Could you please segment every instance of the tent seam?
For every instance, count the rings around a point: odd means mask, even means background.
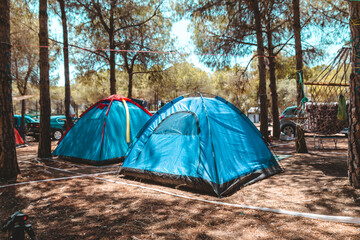
[[[207,111],[206,105],[203,97],[201,93],[200,94],[200,95],[204,108],[206,118],[208,125],[210,138],[212,150],[214,160],[214,164],[216,176],[216,182],[217,184],[215,185],[216,187],[216,194],[220,197],[219,189],[219,185],[218,187],[219,181],[219,177],[218,170],[216,162],[216,158],[215,153],[213,141],[211,132],[211,128],[208,116]]]
[[[99,161],[101,161],[102,155],[103,146],[104,136],[105,132],[106,120],[112,104],[113,103],[113,99],[111,99],[111,101],[107,110],[106,114],[104,118],[103,131],[102,130],[101,144],[100,148]]]

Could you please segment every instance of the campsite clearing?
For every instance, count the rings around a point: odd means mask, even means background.
[[[294,142],[275,141],[272,149],[283,158],[280,162],[286,171],[245,187],[231,195],[220,199],[212,196],[191,192],[180,187],[176,188],[125,179],[118,176],[113,172],[119,170],[119,164],[98,167],[71,163],[59,160],[36,160],[37,143],[30,143],[28,147],[17,149],[21,174],[18,178],[16,185],[0,188],[0,197],[1,207],[0,216],[3,221],[16,210],[21,210],[30,216],[28,222],[32,224],[39,239],[359,239],[360,225],[338,223],[271,213],[203,202],[159,192],[148,188],[152,188],[175,194],[198,199],[206,199],[214,201],[318,214],[355,217],[360,215],[360,190],[354,190],[348,185],[346,159],[347,138],[338,139],[337,149],[328,149],[333,146],[332,139],[323,139],[324,149],[314,148],[313,137],[307,137],[310,154],[294,154]],[[0,239],[4,239],[6,235],[1,232]],[[1,183],[2,187],[7,183]]]

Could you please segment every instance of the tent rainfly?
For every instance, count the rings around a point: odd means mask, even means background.
[[[200,97],[178,97],[167,104],[162,108],[150,119],[139,133],[120,170],[123,175],[152,180],[167,184],[184,184],[189,187],[203,192],[214,193],[219,197],[230,193],[241,187],[280,172],[281,168],[263,140],[262,135],[249,119],[240,110],[224,99],[219,97],[204,97],[199,93]]]
[[[65,133],[64,137],[59,142],[58,146],[52,154],[66,160],[86,163],[94,165],[100,165],[118,162],[122,160],[132,143],[132,140],[150,117],[152,116],[148,111],[137,104],[130,99],[122,97],[118,95],[112,95],[94,104],[83,113],[77,123]]]

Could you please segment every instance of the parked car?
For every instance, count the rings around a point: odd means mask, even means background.
[[[65,130],[64,127],[66,119],[67,118],[63,115],[58,115],[56,116],[51,116],[50,118],[50,122],[51,136],[53,140],[60,140],[62,137]],[[38,142],[40,133],[39,130],[39,122],[34,123],[28,124],[27,131],[27,135],[29,136],[33,136]]]
[[[340,133],[344,134],[347,138],[348,136],[348,128],[343,129],[345,130],[340,131]]]
[[[21,115],[14,115],[14,126],[16,130],[17,130],[21,137],[25,142],[26,138],[27,132],[26,130],[28,125],[34,123],[39,122],[35,119],[31,118],[31,117],[26,115],[24,116],[25,122],[25,129],[21,129]]]
[[[282,113],[279,118],[280,122],[280,130],[286,135],[290,136],[293,134],[295,137],[296,126],[295,122],[290,118],[296,118],[297,116],[297,106],[292,106],[287,108],[282,112]],[[340,133],[344,134],[346,137],[348,134],[348,128],[343,129],[345,130],[340,131]]]
[[[289,119],[289,118],[293,118],[297,117],[297,106],[293,106],[286,108],[282,113],[279,118],[280,124],[280,129],[284,134],[289,136],[294,135],[295,135],[296,129],[296,125],[294,121]]]
[[[21,115],[14,115],[14,124],[15,128],[19,131],[21,126]],[[31,123],[37,122],[37,120],[34,120],[34,119],[30,117],[25,115],[24,117],[25,119],[25,129],[26,127],[29,123]]]

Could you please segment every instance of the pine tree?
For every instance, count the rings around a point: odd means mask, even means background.
[[[17,162],[15,143],[12,97],[12,90],[11,86],[12,82],[11,71],[11,55],[10,32],[10,6],[9,0],[1,0],[0,3],[0,179],[15,179],[20,172]]]
[[[51,109],[50,106],[49,81],[49,66],[48,41],[48,23],[47,4],[47,0],[40,0],[39,7],[39,31],[40,59],[39,63],[40,71],[40,85],[39,83],[40,91],[40,139],[38,147],[38,157],[43,158],[51,157],[50,118]]]
[[[348,172],[350,184],[356,188],[360,188],[360,111],[360,96],[359,92],[360,84],[360,61],[359,57],[360,51],[360,24],[359,26],[360,18],[360,2],[356,1],[349,1],[350,11],[350,21],[352,49],[352,71],[350,79],[350,95],[351,93],[350,102],[348,136],[349,141],[348,154]]]
[[[65,5],[65,1],[63,0],[58,0],[60,6],[63,34],[63,41],[64,67],[65,87],[65,106],[66,126],[67,124],[66,129],[72,126],[73,124],[72,118],[70,115],[70,102],[71,98],[70,91],[70,82],[69,61],[69,51],[68,46],[69,48],[68,39],[67,18],[66,14]]]

